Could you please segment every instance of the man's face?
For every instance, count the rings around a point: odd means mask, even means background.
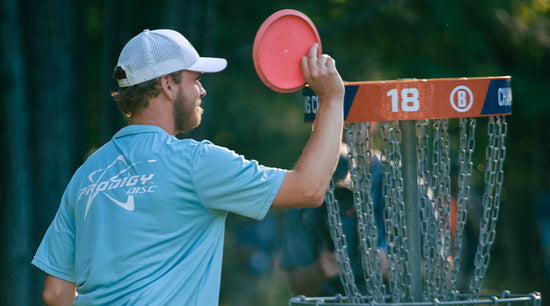
[[[180,133],[182,132],[186,132],[195,128],[200,124],[203,110],[200,106],[201,102],[201,98],[205,96],[206,92],[200,82],[201,73],[190,71],[183,71],[181,77],[181,81],[178,85],[178,93],[173,107],[174,121],[176,132]]]

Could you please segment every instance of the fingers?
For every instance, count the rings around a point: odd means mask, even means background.
[[[327,54],[327,58],[326,67],[327,71],[332,73],[333,72],[337,72],[336,66],[335,64],[335,60],[329,56]]]
[[[334,60],[328,55],[324,54],[318,55],[319,43],[314,43],[309,50],[308,55],[302,58],[302,68],[305,79],[312,76],[319,76],[320,74],[324,74],[328,71],[335,71]]]
[[[309,58],[313,58],[317,56],[319,47],[319,45],[318,43],[314,43],[310,48],[308,56]]]
[[[328,63],[331,59],[328,55],[324,54],[323,54],[319,56],[317,60],[317,66],[320,74],[326,73],[327,69],[327,65]]]
[[[317,59],[318,48],[318,44],[314,43],[310,48],[307,56],[302,58],[302,68],[304,77],[306,80],[312,75],[317,75],[318,71],[316,63]]]
[[[336,68],[335,61],[329,55],[325,54],[318,55],[319,46],[316,42],[310,48],[307,56],[303,57],[301,62],[303,75],[306,82],[309,86],[319,97],[323,96],[328,97],[332,96],[337,97],[343,96],[344,89],[343,88],[343,83]]]
[[[308,64],[308,57],[303,57],[301,61],[302,73],[305,79],[307,80],[311,74],[309,65]]]

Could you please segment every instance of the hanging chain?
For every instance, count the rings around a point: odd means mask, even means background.
[[[340,270],[340,278],[346,294],[352,303],[359,303],[361,299],[359,291],[357,288],[354,277],[349,256],[347,243],[343,232],[339,206],[338,200],[335,198],[334,191],[334,183],[332,179],[325,195],[325,201],[326,203],[331,236],[335,246],[335,254]]]
[[[380,260],[377,249],[378,235],[373,204],[372,191],[372,176],[369,170],[369,165],[373,159],[372,153],[370,147],[371,140],[370,127],[370,122],[365,123],[354,123],[346,124],[346,140],[348,147],[348,164],[352,181],[355,208],[357,217],[357,226],[360,242],[363,272],[367,291],[372,301],[379,302],[384,302],[384,288],[381,271]]]
[[[385,205],[384,214],[387,245],[387,256],[389,268],[389,289],[391,296],[393,302],[399,302],[412,301],[411,288],[411,273],[406,269],[406,265],[409,260],[407,245],[407,238],[405,234],[405,229],[403,191],[403,181],[401,167],[401,155],[400,151],[401,133],[397,122],[385,122],[380,125],[380,135],[382,147],[381,159],[382,163],[384,195]]]
[[[475,145],[474,133],[475,129],[475,119],[471,120],[468,127],[468,119],[461,119],[459,161],[460,159],[460,173],[458,178],[459,192],[456,207],[456,216],[451,215],[451,171],[450,166],[448,120],[435,120],[433,124],[433,135],[432,152],[429,147],[430,139],[428,128],[429,120],[417,121],[416,128],[417,144],[418,198],[421,214],[421,234],[423,242],[422,252],[424,285],[423,296],[425,301],[429,301],[435,298],[442,300],[451,300],[456,294],[456,280],[460,265],[460,251],[462,247],[463,232],[466,220],[466,202],[468,198],[470,187],[470,178],[472,171],[472,155]],[[451,224],[456,220],[454,231],[451,230]],[[430,151],[433,155],[430,163]],[[457,218],[451,221],[451,217]],[[452,238],[454,233],[454,242]]]
[[[500,207],[500,195],[502,190],[504,170],[503,172],[503,165],[506,155],[505,139],[507,132],[507,124],[504,116],[489,117],[488,130],[489,142],[486,149],[486,167],[484,180],[485,184],[484,194],[482,200],[483,213],[480,223],[480,233],[479,242],[475,258],[475,267],[474,274],[470,282],[470,289],[471,298],[477,298],[480,292],[482,281],[489,265],[490,257],[490,250],[494,242],[496,234],[496,225]]]
[[[434,225],[434,235],[430,238],[434,239],[426,242],[433,246],[433,253],[429,254],[431,256],[430,260],[431,266],[430,266],[432,278],[429,282],[431,286],[426,294],[428,299],[432,299],[438,296],[441,282],[441,277],[440,273],[442,266],[441,250],[443,245],[441,237],[443,225],[442,219],[440,215],[441,208],[439,204],[441,199],[440,196],[439,182],[440,174],[439,168],[440,162],[440,143],[441,125],[439,120],[435,120],[433,125],[432,162],[432,175],[429,179],[431,188],[430,205],[432,209],[433,216],[430,216]]]
[[[449,144],[448,119],[435,120],[437,135],[434,132],[434,151],[439,153],[434,155],[434,159],[437,155],[438,159],[433,161],[434,168],[433,172],[438,174],[433,177],[434,196],[436,211],[436,217],[438,225],[437,231],[438,235],[436,245],[437,250],[436,265],[436,278],[438,285],[438,296],[445,299],[449,293],[448,278],[450,271],[450,264],[451,223],[450,217],[451,207],[450,182],[450,167]]]
[[[432,158],[430,164],[430,152],[429,147],[430,141],[428,131],[428,120],[418,121],[416,125],[417,145],[417,169],[420,182],[418,186],[418,197],[421,214],[421,234],[423,241],[423,246],[422,250],[424,283],[423,297],[426,302],[435,298],[447,299],[449,295],[449,287],[447,282],[450,268],[451,223],[450,216],[451,205],[450,186],[450,166],[448,120],[434,120],[433,127]],[[431,171],[429,165],[432,165]]]
[[[473,166],[472,156],[475,149],[475,135],[476,119],[461,118],[459,121],[460,129],[460,148],[458,161],[459,165],[459,171],[457,181],[458,186],[457,209],[454,243],[453,250],[454,254],[453,259],[453,265],[450,282],[450,287],[453,293],[453,299],[459,293],[457,289],[457,277],[459,273],[461,264],[461,253],[463,241],[463,234],[467,218],[467,205],[470,195],[470,179],[472,174]]]
[[[423,296],[425,301],[432,300],[436,293],[437,286],[436,277],[436,270],[434,270],[436,249],[435,246],[436,222],[434,208],[432,205],[430,184],[431,180],[430,161],[428,124],[428,120],[417,121],[416,127],[417,145],[417,175],[420,179],[418,186],[418,200],[420,209],[422,245],[423,271],[424,285]]]

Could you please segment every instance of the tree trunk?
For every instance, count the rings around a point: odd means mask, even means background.
[[[30,6],[25,12],[26,19],[24,32],[28,71],[28,97],[30,132],[27,139],[31,164],[28,174],[32,177],[31,188],[26,191],[30,193],[34,214],[33,222],[26,224],[33,230],[32,251],[26,263],[29,262],[58,208],[62,194],[72,175],[82,159],[86,139],[83,126],[83,111],[86,100],[86,94],[82,89],[87,80],[87,66],[80,47],[84,39],[80,2],[69,0],[32,0]],[[41,294],[43,273],[35,268],[32,297],[40,299]],[[34,305],[39,303],[35,300]]]
[[[110,140],[115,132],[121,128],[124,124],[123,118],[118,109],[115,102],[110,95],[111,92],[118,90],[118,86],[112,77],[112,74],[120,52],[127,41],[137,33],[131,33],[129,26],[131,24],[129,14],[125,13],[125,9],[133,5],[129,0],[118,1],[104,0],[104,17],[103,26],[104,30],[102,34],[101,45],[101,56],[100,63],[101,67],[100,74],[100,109],[99,146]]]
[[[26,64],[23,55],[23,46],[21,38],[21,22],[19,14],[19,2],[15,0],[7,0],[2,2],[1,10],[4,14],[0,20],[0,31],[2,38],[0,49],[1,82],[2,120],[3,126],[1,140],[5,145],[6,152],[2,152],[3,174],[0,179],[0,183],[3,188],[0,194],[2,201],[2,233],[4,238],[1,256],[2,269],[0,298],[6,305],[31,305],[32,279],[32,269],[29,263],[32,254],[30,225],[32,216],[31,193],[29,158],[29,148],[27,144],[28,131],[27,88],[25,81]]]

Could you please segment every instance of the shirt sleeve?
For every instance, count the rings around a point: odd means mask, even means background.
[[[64,194],[59,208],[42,241],[31,263],[46,273],[69,282],[75,283],[75,269],[74,265],[75,261],[75,237],[74,218],[70,210],[67,200],[66,195]]]
[[[235,213],[259,220],[266,215],[282,184],[286,171],[281,169],[266,167],[253,160],[248,160],[232,151],[222,147],[214,145],[208,142],[202,142],[193,158],[193,181],[196,187],[196,191],[201,201],[206,207]]]

